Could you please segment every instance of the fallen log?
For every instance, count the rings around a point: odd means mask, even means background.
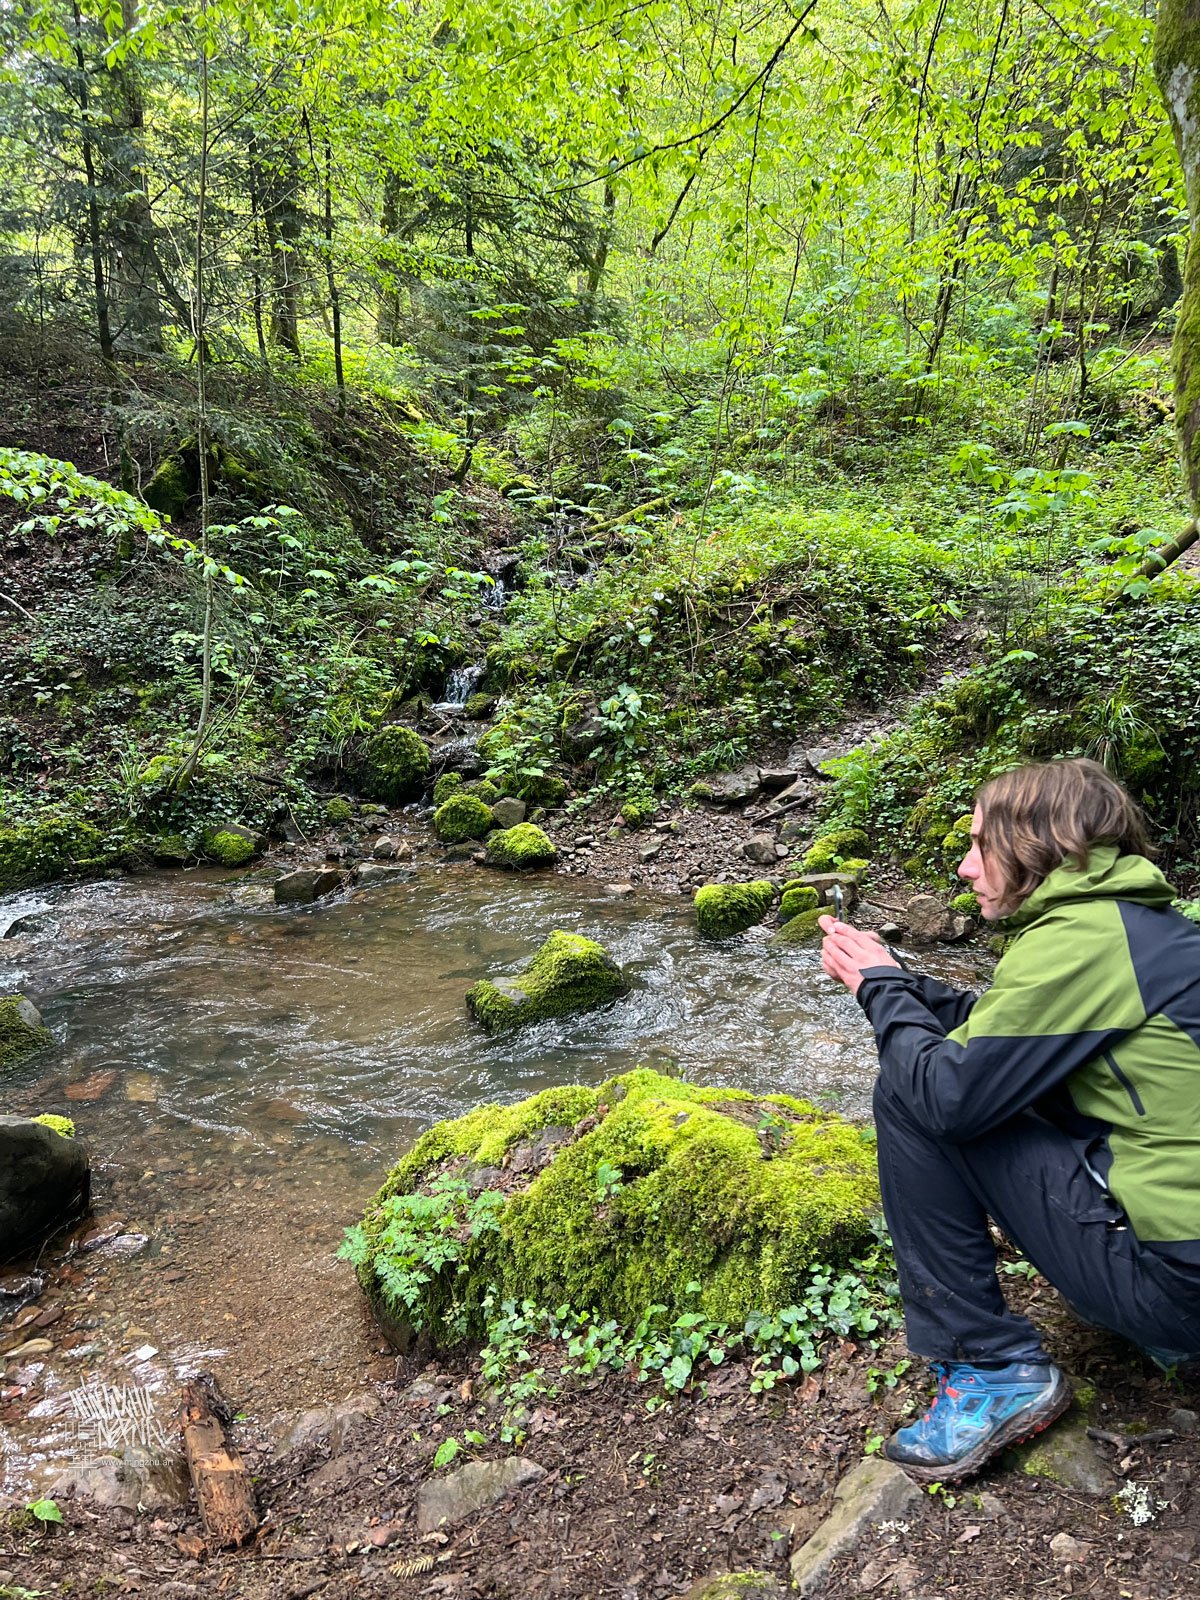
[[[260,1521],[250,1474],[227,1434],[228,1410],[211,1376],[203,1375],[183,1386],[181,1421],[184,1447],[192,1483],[210,1549],[235,1548],[247,1542],[256,1532]]]

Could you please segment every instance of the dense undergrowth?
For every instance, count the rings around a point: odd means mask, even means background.
[[[841,759],[826,814],[866,829],[928,877],[948,864],[943,842],[980,780],[1017,759],[1081,752],[1102,758],[1140,795],[1185,879],[1196,851],[1198,590],[1190,575],[1137,579],[1136,565],[1182,518],[1160,359],[1140,358],[1118,383],[1094,385],[1089,419],[1047,427],[1034,464],[1023,458],[1021,350],[915,394],[901,371],[763,389],[721,409],[713,400],[714,374],[692,353],[665,387],[644,357],[602,334],[560,341],[560,375],[465,456],[461,423],[433,411],[414,389],[410,367],[376,357],[356,363],[344,411],[311,363],[263,373],[229,364],[214,378],[208,541],[197,523],[198,468],[188,366],[167,358],[125,373],[126,389],[61,342],[48,351],[27,334],[10,347],[0,488],[5,574],[0,612],[0,887],[120,860],[192,859],[230,822],[262,832],[318,827],[328,793],[380,785],[370,754],[381,727],[419,722],[454,667],[474,662],[495,717],[480,743],[495,786],[557,802],[568,782],[580,805],[609,798],[635,823],[705,772],[768,754],[856,709],[920,690],[904,723],[878,748]],[[207,587],[214,713],[199,742]],[[503,611],[492,607],[493,575],[516,564],[516,591]],[[71,376],[48,401],[47,366]]]

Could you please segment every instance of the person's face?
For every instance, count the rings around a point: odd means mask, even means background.
[[[1008,914],[1012,909],[1007,892],[994,865],[980,847],[979,836],[982,829],[982,811],[977,805],[972,819],[971,836],[971,847],[957,869],[958,875],[969,883],[980,903],[981,915],[986,921],[996,921]]]

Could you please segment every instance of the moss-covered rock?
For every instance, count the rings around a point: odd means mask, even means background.
[[[323,809],[323,815],[325,823],[332,827],[342,826],[352,820],[354,813],[353,805],[345,796],[333,796],[326,803]]]
[[[487,839],[487,860],[490,864],[511,870],[521,870],[553,865],[557,858],[557,852],[552,842],[541,828],[529,821],[491,833]]]
[[[501,790],[489,780],[485,778],[469,786],[469,791],[489,806],[494,805],[497,800],[501,798]]]
[[[481,691],[477,691],[468,697],[463,708],[463,714],[467,719],[479,721],[484,720],[491,716],[497,704],[496,697]]]
[[[814,1262],[841,1262],[867,1239],[879,1199],[873,1145],[866,1131],[791,1097],[694,1086],[640,1068],[594,1088],[556,1087],[513,1106],[488,1105],[430,1129],[398,1163],[368,1208],[352,1248],[364,1289],[386,1318],[398,1315],[442,1345],[483,1328],[483,1298],[493,1285],[498,1296],[585,1307],[630,1323],[656,1303],[672,1314],[692,1310],[737,1325],[752,1311],[774,1312],[795,1301]],[[459,1207],[467,1217],[471,1192],[490,1188],[489,1175],[505,1168],[505,1196],[495,1196],[485,1226],[460,1228],[454,1236],[465,1240],[457,1260],[418,1287],[398,1276],[396,1220],[411,1228],[405,1197],[461,1182]],[[758,1135],[765,1116],[777,1135],[768,1141]]]
[[[143,500],[153,509],[173,519],[181,518],[195,491],[194,480],[180,454],[170,454],[164,458],[143,490]]]
[[[51,1033],[44,1025],[40,1015],[31,1002],[22,994],[15,993],[0,997],[0,1070],[16,1065],[22,1059],[48,1046],[53,1042]]]
[[[457,772],[447,772],[437,779],[433,791],[433,802],[436,807],[441,807],[458,791],[462,789],[464,781],[462,775]]]
[[[827,907],[818,906],[793,916],[773,934],[769,942],[771,946],[788,946],[813,942],[822,936],[822,931],[819,926],[819,918],[830,914]]]
[[[201,842],[204,855],[209,859],[228,868],[241,867],[254,858],[257,850],[256,838],[250,830],[237,827],[214,827],[204,831]]]
[[[156,835],[151,842],[151,853],[156,864],[171,867],[182,867],[192,860],[195,854],[184,835],[177,831]]]
[[[811,885],[795,883],[785,887],[781,898],[779,912],[781,921],[786,922],[806,911],[816,908],[820,902],[820,897],[816,888]]]
[[[67,816],[52,814],[30,823],[0,829],[0,892],[65,875],[73,870],[103,865],[111,856],[98,829],[89,823]]]
[[[452,791],[448,799],[439,806],[434,816],[434,828],[438,838],[444,843],[455,844],[482,839],[495,828],[495,820],[490,808],[474,795]]]
[[[53,1132],[64,1138],[73,1138],[75,1134],[75,1124],[71,1118],[53,1113],[44,1113],[31,1118],[34,1123],[48,1128]]]
[[[530,804],[552,809],[562,805],[567,795],[567,785],[564,780],[553,774],[524,777],[512,786],[518,798],[524,799]]]
[[[625,823],[632,828],[639,828],[652,820],[658,809],[657,801],[650,795],[636,795],[627,800],[621,807],[620,814]]]
[[[720,939],[748,929],[762,920],[774,901],[774,889],[768,881],[761,880],[742,884],[706,884],[695,893],[694,902],[699,930],[705,937]]]
[[[839,858],[844,861],[847,857],[869,858],[870,844],[867,834],[861,829],[852,827],[833,830],[816,838],[803,859],[802,870],[807,873],[827,871],[836,866]]]
[[[512,977],[480,981],[467,993],[467,1006],[474,1018],[491,1033],[559,1016],[580,1013],[608,1003],[627,993],[629,986],[618,964],[600,944],[583,936],[558,930],[552,933],[527,966]]]
[[[950,900],[950,909],[960,915],[979,919],[981,912],[980,905],[977,895],[972,891],[964,891]]]
[[[396,724],[385,727],[375,734],[367,746],[365,779],[371,795],[392,805],[398,805],[418,797],[424,787],[431,763],[430,751],[422,739],[409,728]]]

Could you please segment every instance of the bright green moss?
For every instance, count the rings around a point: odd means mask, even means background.
[[[866,871],[870,864],[868,858],[850,857],[842,860],[839,871],[858,875]]]
[[[542,829],[530,822],[523,822],[510,828],[493,832],[487,839],[487,858],[490,863],[507,869],[518,870],[552,865],[557,859],[557,852],[552,842]]]
[[[254,841],[240,833],[224,829],[209,829],[202,836],[202,848],[206,857],[227,868],[234,868],[244,865],[252,859],[257,851]]]
[[[333,826],[341,826],[352,820],[354,813],[353,806],[349,800],[342,796],[334,796],[327,801],[324,807],[323,814],[326,824]]]
[[[480,981],[467,994],[467,1005],[475,1019],[490,1033],[558,1016],[583,1012],[612,1001],[627,992],[629,986],[616,962],[601,945],[583,936],[557,930],[551,934],[526,968],[510,978]]]
[[[862,829],[853,827],[834,830],[817,838],[803,858],[802,869],[805,873],[823,872],[834,869],[839,859],[850,857],[866,858],[869,854],[870,846],[868,837]]]
[[[822,931],[819,926],[819,919],[823,916],[832,914],[828,907],[817,906],[799,913],[791,918],[772,935],[770,942],[772,946],[785,946],[808,943],[821,937]]]
[[[532,1143],[543,1129],[558,1130],[552,1156],[523,1190],[509,1195],[495,1232],[483,1232],[470,1244],[462,1273],[429,1280],[421,1320],[438,1340],[452,1298],[467,1309],[473,1332],[482,1329],[482,1295],[494,1284],[499,1296],[588,1307],[630,1323],[655,1303],[672,1314],[692,1310],[738,1325],[751,1311],[774,1311],[794,1302],[815,1262],[839,1263],[866,1241],[879,1201],[873,1146],[863,1130],[794,1098],[694,1086],[639,1068],[593,1090],[558,1087],[512,1107],[487,1106],[430,1130],[391,1173],[362,1220],[369,1251],[359,1279],[377,1303],[382,1297],[373,1258],[384,1223],[380,1208],[390,1196],[419,1190],[438,1173],[463,1174],[500,1165],[515,1146]],[[758,1134],[765,1116],[780,1134],[766,1142]]]
[[[473,794],[487,805],[492,806],[501,796],[501,790],[488,779],[485,778],[469,786],[469,792]]]
[[[64,875],[74,868],[100,865],[108,858],[100,831],[90,824],[69,817],[50,815],[31,823],[0,829],[0,892]]]
[[[70,1118],[52,1113],[45,1113],[31,1118],[33,1122],[43,1125],[64,1138],[73,1138],[75,1134],[75,1124]]]
[[[761,880],[743,884],[706,884],[695,893],[694,902],[699,930],[705,937],[721,939],[742,931],[759,923],[773,904],[774,891],[770,883]]]
[[[495,828],[495,819],[490,808],[474,795],[452,791],[449,797],[436,811],[433,819],[435,832],[441,841],[452,844],[481,839]]]
[[[620,815],[629,827],[636,829],[651,821],[658,809],[657,803],[651,795],[639,795],[631,798],[622,805]]]
[[[976,894],[972,891],[966,891],[954,897],[950,902],[950,909],[958,914],[975,918],[980,917],[980,905]]]
[[[785,887],[780,904],[780,920],[786,922],[797,916],[818,906],[819,902],[819,894],[812,885],[796,884]]]
[[[430,753],[423,740],[409,728],[396,724],[384,728],[374,735],[367,746],[365,778],[371,795],[393,806],[415,798],[422,792],[431,763]]]
[[[187,468],[179,455],[173,454],[164,458],[144,489],[143,498],[150,507],[174,520],[182,516],[194,491]]]
[[[463,779],[461,774],[456,772],[447,772],[440,777],[435,784],[433,792],[433,801],[435,806],[440,807],[444,805],[454,793],[463,788]]]
[[[515,786],[515,795],[531,804],[553,809],[563,804],[567,794],[567,786],[564,780],[551,774],[523,778]]]
[[[51,1032],[43,1026],[36,1010],[23,994],[15,993],[0,998],[0,1069],[11,1067],[27,1056],[53,1043]]]

